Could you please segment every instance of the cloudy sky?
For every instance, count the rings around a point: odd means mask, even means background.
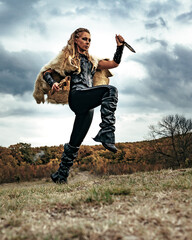
[[[33,146],[49,146],[63,144],[69,140],[74,118],[74,114],[67,105],[36,104],[32,96],[35,79],[41,67],[56,55],[66,43],[73,31],[79,27],[85,27],[91,31],[92,41],[90,49],[90,53],[99,57],[112,58],[116,47],[115,34],[121,34],[129,44],[133,46],[137,53],[135,54],[126,49],[124,51],[122,62],[118,68],[111,70],[114,75],[109,81],[119,89],[119,101],[116,116],[116,142],[124,142],[141,141],[147,138],[150,124],[155,124],[164,116],[170,114],[183,114],[187,117],[192,118],[192,69],[191,65],[192,59],[192,43],[191,39],[192,21],[192,2],[188,0],[179,1],[175,0],[86,0],[0,0],[0,139],[0,146],[7,146],[20,142],[29,143]],[[96,144],[92,139],[99,131],[100,115],[99,108],[97,108],[91,128],[83,143],[89,145]]]

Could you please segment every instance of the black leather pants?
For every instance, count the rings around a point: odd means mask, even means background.
[[[98,142],[115,143],[115,137],[114,133],[115,129],[115,118],[114,113],[116,109],[118,98],[118,94],[117,90],[114,86],[108,85],[100,85],[102,86],[97,86],[89,88],[71,90],[69,96],[69,105],[71,109],[76,115],[74,124],[72,132],[69,143],[70,145],[75,147],[79,147],[83,141],[88,131],[92,121],[94,111],[93,109],[101,104],[101,117],[102,121],[100,125],[101,128],[94,140]]]

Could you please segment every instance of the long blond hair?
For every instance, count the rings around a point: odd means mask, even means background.
[[[69,38],[67,45],[61,50],[64,51],[64,65],[70,55],[71,59],[72,59],[72,63],[78,67],[78,68],[80,72],[80,59],[79,54],[77,50],[77,46],[75,42],[75,39],[79,38],[80,34],[80,33],[85,32],[89,33],[90,35],[90,31],[88,29],[84,28],[78,28],[72,33],[70,39]],[[88,50],[85,53],[85,54],[88,58],[89,61],[94,65],[92,57],[89,55]]]

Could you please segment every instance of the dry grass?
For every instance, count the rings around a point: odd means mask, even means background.
[[[93,177],[87,173],[76,173],[76,176],[70,179],[68,185],[57,185],[45,180],[37,182],[30,182],[15,184],[4,184],[0,186],[0,239],[5,240],[13,239],[17,240],[21,239],[32,240],[61,240],[77,239],[106,240],[147,240],[182,239],[188,240],[192,239],[192,169],[185,169],[183,170],[164,170],[157,172],[136,173],[131,175],[111,176],[100,178]]]

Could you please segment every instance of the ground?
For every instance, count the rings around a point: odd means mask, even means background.
[[[73,171],[67,185],[61,185],[55,184],[46,179],[39,181],[19,183],[1,184],[0,189],[0,239],[5,240],[13,239],[40,240],[60,240],[74,239],[109,240],[161,240],[168,239],[172,240],[179,239],[192,240],[192,169],[183,169],[181,170],[165,170],[153,172],[135,173],[130,175],[112,176],[95,176],[91,175],[87,172],[79,172]]]

